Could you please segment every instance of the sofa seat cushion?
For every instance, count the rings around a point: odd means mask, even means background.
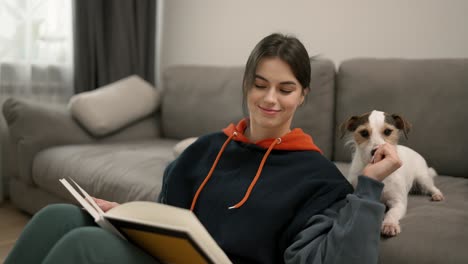
[[[468,243],[468,232],[465,231],[468,220],[468,212],[462,210],[439,206],[435,211],[433,205],[428,205],[411,209],[401,222],[402,232],[398,236],[391,238],[384,238],[381,242],[380,259],[379,264],[396,263],[424,263],[428,264],[449,263],[465,263],[468,259],[468,252],[465,247]]]
[[[401,221],[402,233],[393,238],[382,239],[381,244],[381,248],[380,263],[465,263],[468,258],[468,252],[465,247],[468,243],[468,232],[465,232],[468,221],[468,198],[468,179],[446,176],[439,176],[435,178],[436,185],[444,194],[445,200],[441,202],[432,202],[428,196],[420,195],[410,195],[407,214]]]
[[[418,194],[410,194],[408,202],[408,208],[407,213],[404,218],[400,221],[402,232],[395,237],[389,238],[382,238],[380,248],[380,264],[391,263],[465,263],[468,258],[468,251],[465,249],[468,244],[468,232],[465,231],[468,221],[468,178],[463,178],[440,175],[435,178],[435,184],[444,194],[446,200],[439,202],[431,202],[429,196]],[[346,175],[350,165],[349,163],[341,162],[334,162],[342,173]]]
[[[174,158],[172,150],[177,141],[160,139],[155,139],[150,141],[144,141],[109,144],[79,145],[70,145],[51,148],[41,152],[35,158],[33,166],[33,181],[40,187],[56,195],[74,201],[65,189],[59,182],[60,178],[70,177],[83,187],[91,195],[120,203],[133,200],[155,200],[159,194],[161,187],[164,169]]]

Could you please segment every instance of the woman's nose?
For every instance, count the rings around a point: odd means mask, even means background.
[[[275,87],[271,87],[271,89],[270,87],[265,95],[265,98],[264,98],[266,102],[274,102],[272,103],[276,102],[276,92],[274,88]]]

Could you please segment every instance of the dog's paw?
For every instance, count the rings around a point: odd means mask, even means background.
[[[431,200],[434,201],[440,201],[444,200],[444,197],[442,193],[434,193],[433,195],[432,193]]]
[[[388,222],[383,222],[381,229],[381,234],[387,236],[395,236],[401,232],[401,229],[399,224],[398,223]]]

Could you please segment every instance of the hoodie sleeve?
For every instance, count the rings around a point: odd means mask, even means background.
[[[360,176],[358,182],[355,192],[346,196],[346,198],[334,204],[321,214],[315,215],[309,219],[304,227],[295,237],[289,247],[285,248],[284,259],[286,264],[299,263],[311,263],[315,264],[330,263],[377,263],[380,237],[380,229],[384,213],[385,207],[380,201],[380,197],[383,187],[383,183],[364,176]]]

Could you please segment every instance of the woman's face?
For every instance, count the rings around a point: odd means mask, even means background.
[[[258,64],[256,70],[254,84],[248,91],[247,96],[247,104],[251,123],[261,129],[274,129],[279,133],[283,134],[289,132],[293,116],[298,106],[303,102],[305,94],[301,85],[292,72],[290,66],[279,58],[263,58]]]

